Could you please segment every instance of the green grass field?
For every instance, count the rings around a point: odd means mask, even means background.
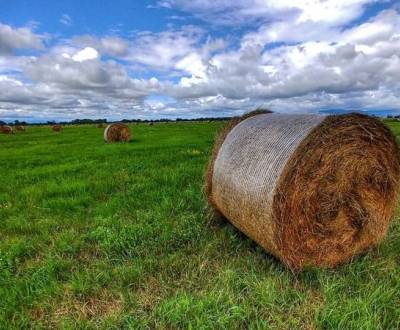
[[[397,216],[384,243],[379,248],[335,270],[309,270],[299,274],[293,274],[225,221],[214,219],[203,194],[203,174],[219,123],[181,123],[153,125],[132,125],[134,140],[128,144],[105,144],[102,138],[103,130],[90,126],[68,127],[60,134],[54,133],[47,127],[29,127],[26,133],[0,137],[0,328],[117,328],[268,329],[328,329],[400,329],[400,226]],[[400,123],[389,122],[393,131],[400,136]]]

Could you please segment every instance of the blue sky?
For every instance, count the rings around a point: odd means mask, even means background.
[[[164,118],[238,115],[262,105],[278,112],[311,112],[362,111],[373,114],[400,114],[400,8],[396,1],[354,0],[308,0],[295,2],[287,0],[222,0],[88,1],[0,0],[0,120],[65,120],[77,118],[105,118],[115,120],[125,118]]]
[[[169,10],[152,10],[146,7],[157,2],[145,1],[98,1],[94,2],[89,0],[71,1],[51,1],[45,0],[21,1],[9,0],[3,2],[2,9],[0,17],[4,23],[18,26],[22,26],[29,22],[36,22],[40,24],[35,31],[42,33],[61,34],[63,38],[86,33],[93,34],[100,36],[114,33],[114,30],[118,29],[121,35],[128,37],[131,31],[138,30],[138,31],[149,30],[156,32],[162,31],[170,21],[167,17],[171,15]],[[65,22],[61,22],[63,15],[68,15],[71,19],[71,23]]]

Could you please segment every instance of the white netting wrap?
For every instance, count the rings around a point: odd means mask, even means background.
[[[272,210],[272,202],[277,182],[287,161],[301,142],[313,128],[317,126],[324,120],[325,116],[315,115],[261,114],[242,121],[229,132],[219,151],[215,161],[212,180],[212,194],[214,202],[221,213],[242,231],[250,236],[256,241],[272,252],[277,252],[273,239],[274,225],[271,220]]]

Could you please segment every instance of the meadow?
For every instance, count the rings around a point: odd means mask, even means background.
[[[207,205],[203,190],[204,172],[216,133],[222,124],[214,123],[181,123],[149,125],[131,125],[134,141],[124,144],[105,144],[102,137],[103,130],[90,126],[67,126],[62,133],[53,133],[49,127],[28,127],[27,132],[0,136],[0,329],[27,328],[115,328],[152,329],[157,328],[228,329],[396,329],[400,328],[400,225],[396,214],[385,241],[377,248],[334,270],[309,269],[295,275],[223,219],[215,218]],[[400,135],[400,122],[386,122],[396,135]]]

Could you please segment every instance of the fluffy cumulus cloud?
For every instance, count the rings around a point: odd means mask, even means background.
[[[184,65],[183,61],[188,57],[196,57],[197,60],[201,56],[199,48],[199,44],[205,32],[202,29],[191,26],[186,26],[179,30],[170,30],[157,33],[146,31],[139,33],[136,38],[132,41],[132,46],[129,52],[128,58],[131,63],[134,63],[163,71],[167,71],[181,69]],[[198,66],[198,63],[193,64]]]
[[[113,36],[106,36],[102,38],[98,38],[90,35],[84,35],[82,36],[78,36],[73,38],[70,43],[77,47],[91,47],[97,49],[102,53],[107,55],[116,56],[122,56],[126,55],[129,47],[129,45],[127,41],[119,37]]]
[[[25,27],[19,28],[14,28],[8,25],[0,23],[0,55],[8,55],[13,53],[13,51],[20,49],[41,49],[44,47],[42,37],[33,33],[30,29]]]
[[[377,111],[384,110],[400,111],[400,12],[396,6],[388,6],[365,19],[366,7],[375,4],[376,0],[307,0],[303,1],[247,0],[230,1],[220,0],[196,0],[192,1],[162,0],[152,10],[178,10],[183,15],[191,15],[204,24],[195,25],[170,25],[160,32],[136,31],[128,37],[113,35],[97,36],[86,34],[61,39],[56,36],[50,45],[45,46],[44,38],[28,27],[14,27],[0,23],[0,118],[74,118],[78,117],[137,118],[219,116],[235,115],[259,106],[265,106],[277,111],[322,112],[334,109]]]
[[[319,31],[312,20],[286,23],[275,22],[264,25],[257,30],[243,35],[239,48],[217,54],[208,60],[202,75],[204,79],[196,77],[183,77],[171,92],[178,98],[198,98],[216,95],[221,95],[232,100],[240,100],[248,99],[281,110],[290,111],[319,110],[327,107],[353,109],[398,108],[399,101],[396,96],[400,83],[399,49],[400,31],[400,16],[398,11],[391,9],[380,13],[366,22],[346,29],[335,20],[331,26],[331,20]],[[325,34],[324,27],[330,32]]]
[[[62,118],[68,119],[85,116],[94,117],[114,117],[131,116],[135,109],[141,105],[146,96],[161,89],[161,84],[156,78],[144,79],[139,79],[129,76],[124,66],[111,59],[102,61],[101,54],[95,48],[87,47],[81,49],[68,46],[58,46],[38,56],[0,57],[0,116],[5,118],[9,117]]]

